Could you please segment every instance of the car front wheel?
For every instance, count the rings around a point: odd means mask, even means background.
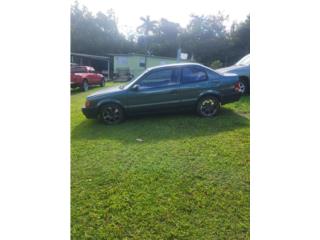
[[[211,117],[215,116],[218,112],[220,108],[220,102],[216,97],[212,96],[207,96],[200,99],[197,105],[197,112],[200,116],[205,117]]]
[[[87,80],[84,80],[81,87],[81,90],[85,92],[86,91],[88,91],[89,87],[89,85]]]
[[[121,106],[117,104],[113,103],[109,103],[102,106],[100,112],[100,119],[101,119],[103,123],[110,125],[111,124],[115,124],[119,123],[123,121],[125,117],[124,112]]]

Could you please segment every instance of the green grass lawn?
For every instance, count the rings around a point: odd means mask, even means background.
[[[211,119],[201,118],[191,113],[150,116],[129,119],[118,125],[106,126],[94,120],[88,120],[82,115],[81,108],[88,94],[101,89],[95,88],[85,93],[77,91],[71,93],[71,229],[72,239],[207,239],[249,239],[249,198],[250,182],[249,171],[250,167],[249,158],[250,131],[249,122],[250,97],[243,97],[239,102],[223,106],[219,115]],[[137,138],[144,139],[140,143]]]

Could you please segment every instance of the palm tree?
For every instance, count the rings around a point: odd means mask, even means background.
[[[149,32],[154,32],[156,28],[157,24],[157,21],[152,21],[150,20],[150,16],[146,16],[144,19],[144,17],[140,17],[140,20],[143,21],[143,24],[138,27],[137,30],[139,33],[143,33],[145,37],[149,35]]]
[[[149,32],[150,32],[154,33],[156,29],[157,25],[157,21],[152,21],[150,20],[150,16],[146,16],[144,19],[144,17],[140,17],[141,21],[143,21],[142,25],[140,25],[137,29],[138,32],[143,34],[144,35],[145,43],[145,69],[147,65],[146,61],[147,59],[148,47],[148,41]]]

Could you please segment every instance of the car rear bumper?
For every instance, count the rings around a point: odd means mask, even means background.
[[[98,109],[96,108],[87,108],[83,107],[82,109],[82,113],[87,117],[85,118],[92,119],[96,119],[98,115]]]
[[[239,100],[241,96],[241,93],[236,93],[226,96],[222,97],[221,102],[221,104],[225,104],[235,102]]]

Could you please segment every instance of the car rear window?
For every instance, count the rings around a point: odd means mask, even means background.
[[[205,81],[208,79],[207,74],[205,70],[199,67],[184,67],[182,70],[182,83],[189,83],[196,82]]]

